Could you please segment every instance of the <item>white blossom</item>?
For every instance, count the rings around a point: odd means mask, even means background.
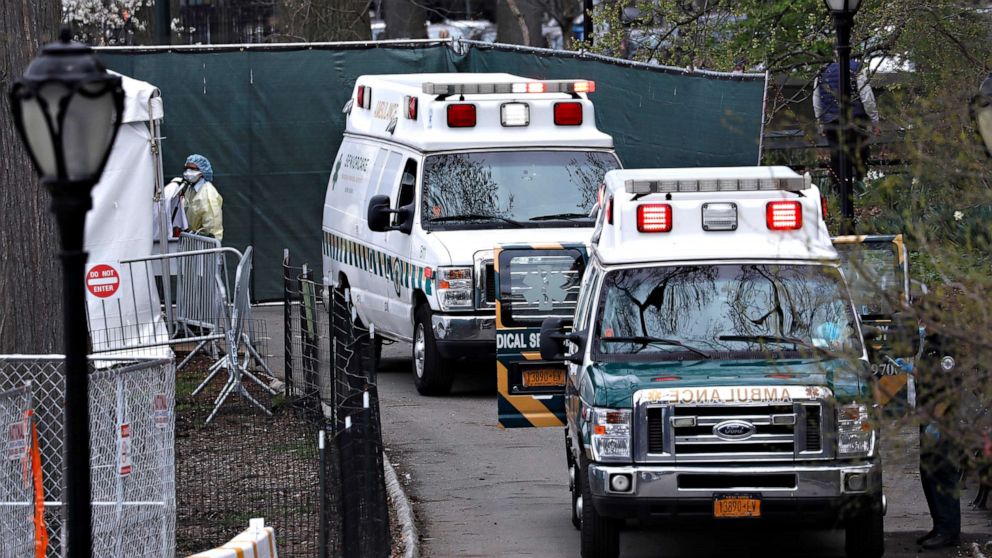
[[[128,44],[128,34],[146,29],[146,24],[143,20],[145,9],[153,6],[154,0],[62,0],[62,22],[74,30],[74,39],[97,45]]]
[[[964,214],[963,212],[958,210],[954,212],[953,216],[956,221],[960,221],[964,218]]]

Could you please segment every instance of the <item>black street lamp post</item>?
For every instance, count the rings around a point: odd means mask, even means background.
[[[833,18],[836,34],[836,51],[840,89],[839,94],[838,151],[838,179],[842,216],[841,230],[842,234],[850,234],[854,232],[853,178],[854,172],[850,151],[853,136],[851,132],[852,114],[852,107],[851,103],[852,93],[850,69],[850,38],[853,21],[861,0],[824,0]]]
[[[87,255],[84,249],[85,216],[92,205],[91,191],[101,176],[120,124],[124,95],[120,77],[107,72],[88,46],[71,41],[68,30],[63,30],[60,40],[45,46],[9,91],[15,124],[43,183],[51,193],[53,210],[59,227],[62,247],[64,331],[65,342],[64,481],[67,555],[72,558],[89,558],[92,554],[88,379],[88,331],[85,304],[84,277]]]
[[[977,129],[982,139],[988,156],[992,157],[992,73],[985,78],[980,87],[979,92],[973,99],[971,103],[971,114]]]

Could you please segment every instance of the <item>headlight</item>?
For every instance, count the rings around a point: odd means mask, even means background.
[[[867,404],[852,403],[841,406],[838,410],[837,419],[837,448],[839,457],[866,457],[872,454],[874,449],[875,433],[870,420]]]
[[[473,294],[473,273],[471,267],[439,267],[437,271],[437,289],[441,310],[451,310],[472,309],[474,305]]]
[[[623,410],[592,408],[591,435],[593,459],[597,461],[622,461],[629,460],[631,455],[631,410],[627,409]]]

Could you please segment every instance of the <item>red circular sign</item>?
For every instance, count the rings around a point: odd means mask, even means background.
[[[108,265],[102,264],[91,267],[86,275],[85,281],[87,290],[94,296],[101,298],[107,298],[113,296],[117,291],[120,285],[120,276],[116,269]]]

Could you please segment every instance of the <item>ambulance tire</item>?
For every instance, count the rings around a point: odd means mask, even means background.
[[[349,314],[354,316],[354,323],[358,328],[366,329],[365,325],[355,310],[353,302],[351,298],[351,293],[346,279],[344,279],[339,289],[344,300],[347,305]],[[373,360],[372,365],[374,370],[378,370],[380,366],[383,343],[383,338],[377,335],[373,342],[374,343]]]
[[[600,516],[593,504],[591,491],[588,478],[588,462],[586,456],[580,456],[581,468],[578,482],[581,487],[583,501],[581,523],[581,558],[618,558],[620,547],[620,532],[621,520]]]
[[[571,463],[569,465],[569,473],[575,475],[574,481],[570,482],[571,504],[571,521],[576,530],[581,530],[582,523],[578,506],[581,495],[581,491],[577,483],[580,482],[579,477],[578,466]]]
[[[421,395],[443,395],[449,393],[452,386],[454,368],[451,362],[440,356],[433,333],[430,307],[426,304],[422,304],[415,309],[414,337],[412,350],[413,356],[412,366],[416,388]]]
[[[879,558],[884,555],[884,520],[881,510],[874,509],[851,518],[846,525],[845,542],[845,553],[847,558]]]

